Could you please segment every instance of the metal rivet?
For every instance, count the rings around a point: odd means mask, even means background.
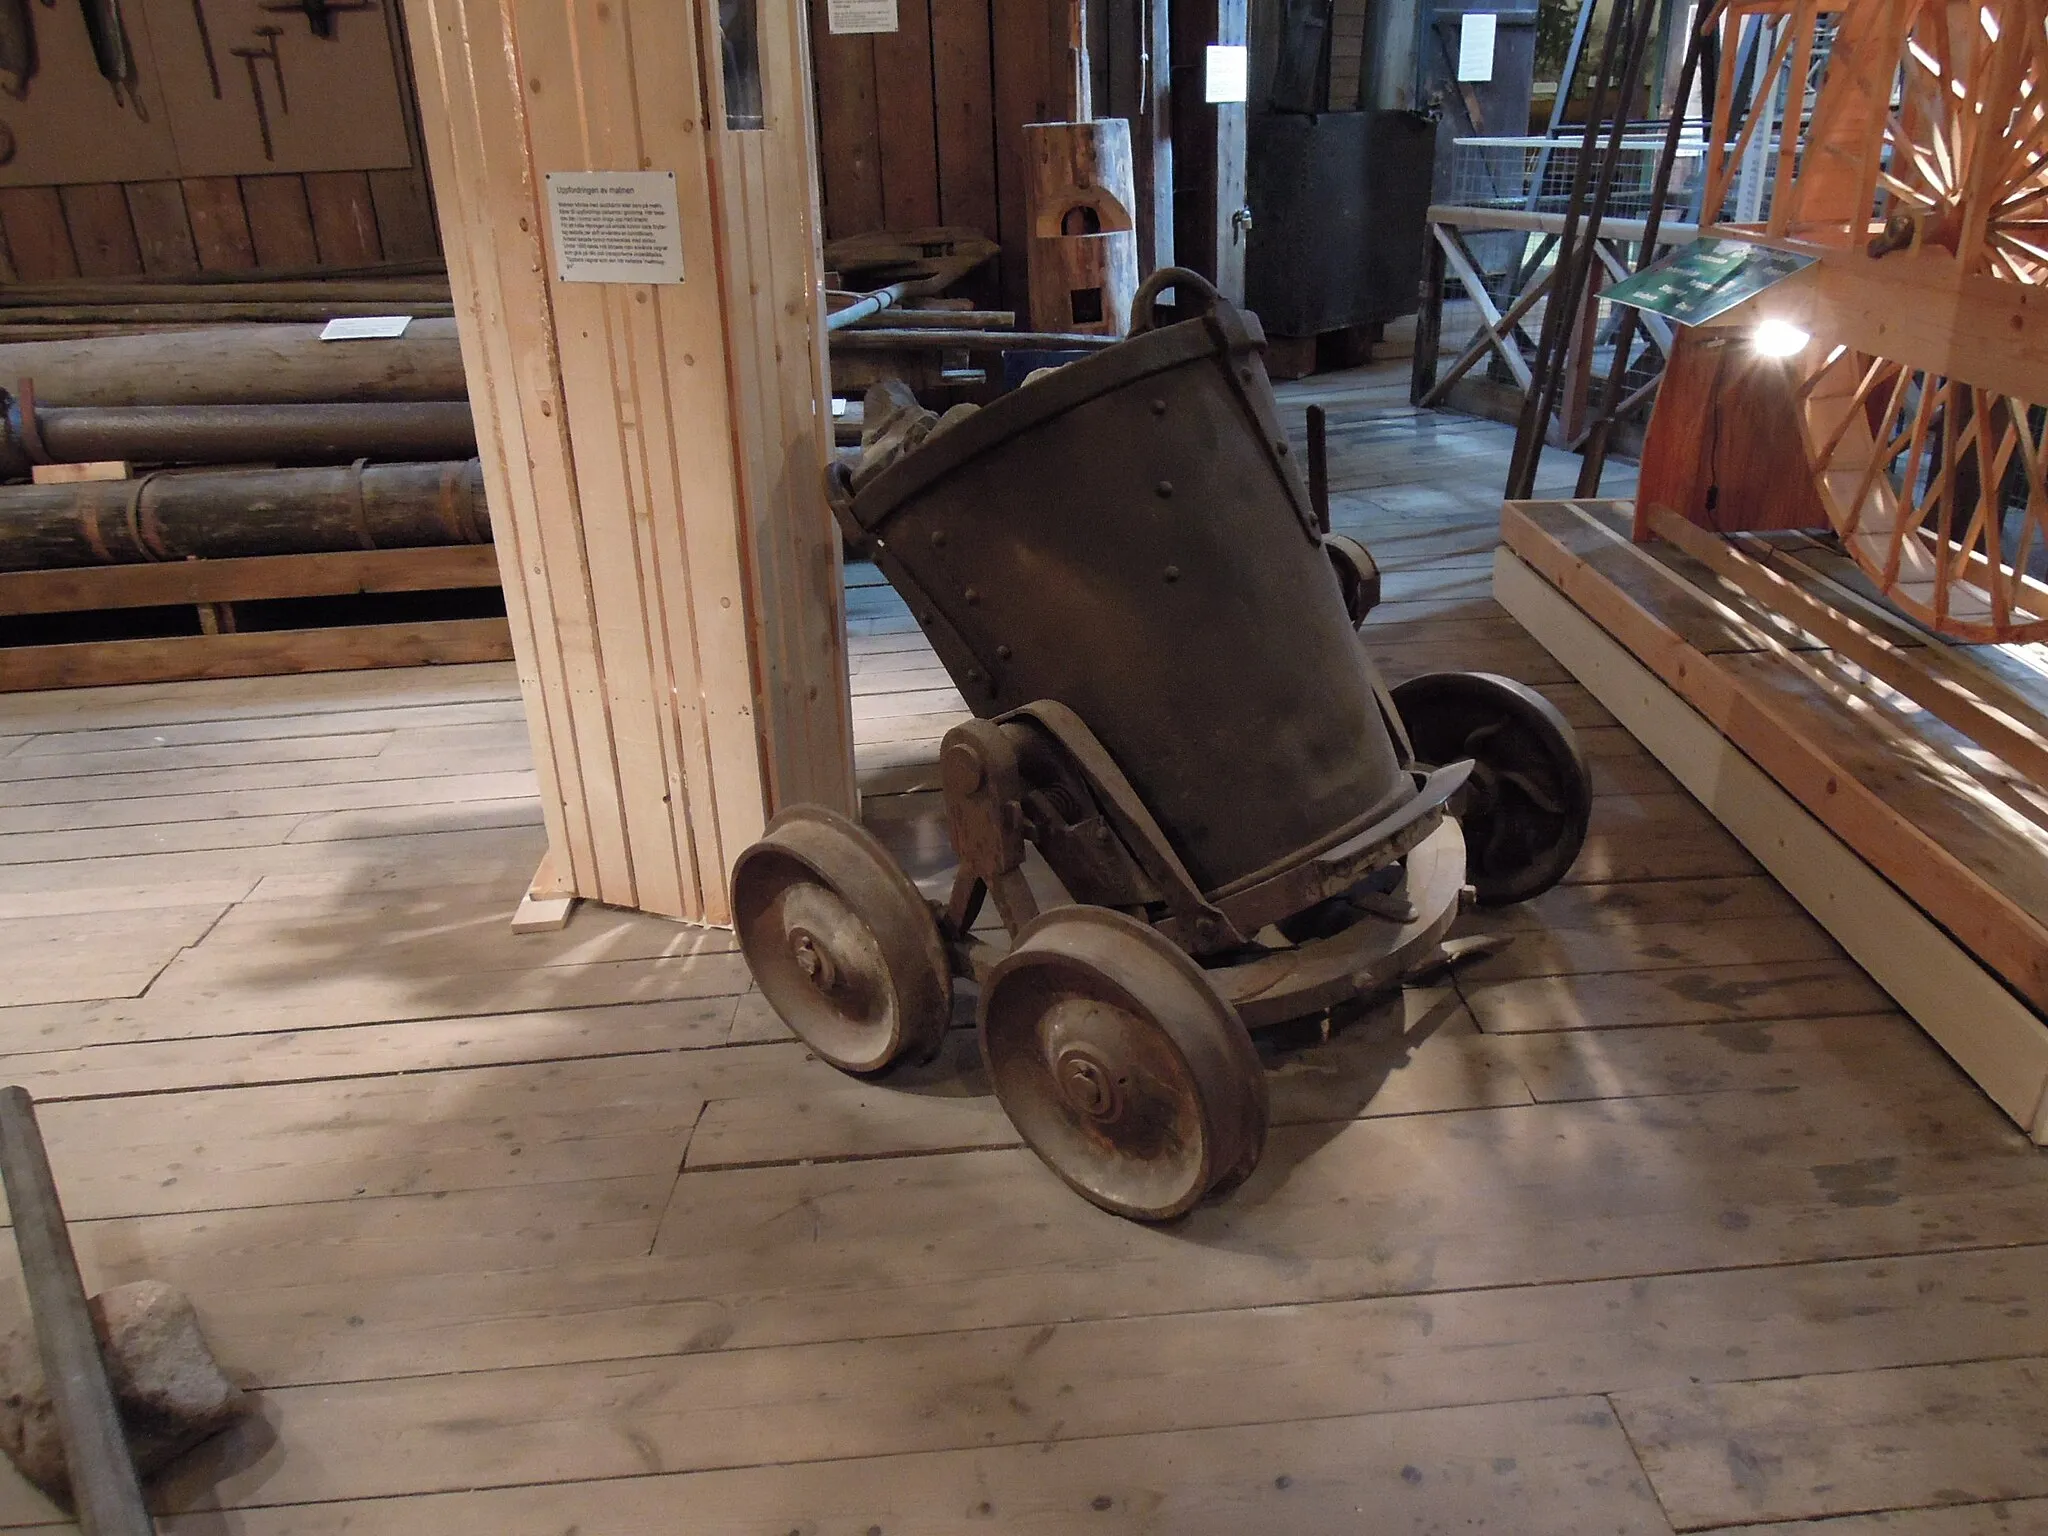
[[[1177,582],[1181,574],[1179,568],[1175,565],[1168,565],[1164,571],[1164,579],[1169,583]]]
[[[1166,401],[1162,398],[1154,398],[1150,403],[1150,408],[1153,414],[1163,416],[1167,408]]]
[[[968,587],[963,594],[966,602],[971,606],[978,606],[981,600],[981,596],[977,588]]]
[[[982,672],[977,668],[969,668],[966,674],[970,682],[980,682],[983,676]]]
[[[1161,479],[1156,486],[1156,493],[1161,497],[1171,497],[1174,491],[1173,483],[1169,480]]]
[[[1290,453],[1290,445],[1284,440],[1277,440],[1275,444],[1275,449],[1278,454],[1284,457]]]
[[[1240,379],[1246,382],[1250,382],[1253,377],[1253,370],[1248,366],[1241,366],[1238,371]]]
[[[999,645],[997,648],[997,655],[1000,660],[1009,660],[1013,654],[1011,648],[1007,645]]]
[[[923,626],[929,626],[933,620],[933,615],[929,610],[918,613],[918,622]]]
[[[944,529],[934,529],[930,535],[930,543],[936,548],[944,548],[948,541],[947,535]]]

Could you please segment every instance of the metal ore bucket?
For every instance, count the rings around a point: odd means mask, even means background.
[[[1416,794],[1416,780],[1402,769],[1263,366],[1260,325],[1208,290],[1208,312],[1154,329],[1153,297],[1171,283],[1185,296],[1209,286],[1190,273],[1157,273],[1138,294],[1132,338],[1017,389],[883,470],[843,507],[909,605],[975,714],[987,719],[1048,698],[1073,709],[1111,753],[1206,896],[1228,896],[1364,830]]]

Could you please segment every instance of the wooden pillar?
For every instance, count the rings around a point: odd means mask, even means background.
[[[407,0],[431,169],[550,844],[534,894],[584,897],[690,920],[726,923],[728,866],[779,805],[810,799],[847,811],[854,803],[838,537],[821,496],[828,437],[808,53],[797,0],[756,0],[762,127],[727,126],[717,0]],[[658,283],[568,282],[559,273],[544,184],[548,172],[672,171],[681,227],[683,280]]]
[[[1207,276],[1232,303],[1243,304],[1245,233],[1239,214],[1246,202],[1246,106],[1242,104],[1211,105],[1205,101],[1206,50],[1209,45],[1246,45],[1248,22],[1247,0],[1173,0],[1169,18],[1172,52],[1173,174],[1176,186],[1173,247],[1175,263]]]

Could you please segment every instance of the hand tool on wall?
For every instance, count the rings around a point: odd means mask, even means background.
[[[266,161],[275,161],[274,144],[257,61],[272,56],[269,49],[239,48],[230,49],[232,55],[244,60],[253,104]]]
[[[310,36],[333,41],[336,36],[334,17],[343,12],[377,10],[376,0],[261,0],[260,9],[275,13],[294,13],[302,15],[307,22]]]
[[[0,0],[0,76],[11,76],[12,80],[0,79],[0,89],[18,101],[26,98],[29,81],[36,72],[38,64],[31,11],[27,0]]]
[[[136,91],[137,65],[126,30],[120,0],[81,0],[83,15],[99,72],[114,88],[116,98],[142,112],[142,104]]]
[[[254,34],[265,39],[265,50],[271,64],[279,96],[278,106],[281,113],[288,115],[290,110],[282,67],[281,50],[282,29],[274,26],[264,25],[253,28]]]
[[[217,61],[204,8],[204,0],[191,0],[194,20],[210,82],[212,97],[217,100],[223,99],[223,90]]]

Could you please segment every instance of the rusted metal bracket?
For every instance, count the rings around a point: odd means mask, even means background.
[[[995,722],[974,720],[952,728],[942,742],[940,758],[941,779],[950,834],[964,874],[984,884],[1006,926],[1013,935],[1039,913],[1039,907],[1022,870],[1026,849],[1023,807],[1024,783],[1015,745]],[[957,879],[953,896],[970,923],[974,901],[964,895]]]
[[[1003,721],[1026,720],[1054,739],[1094,792],[1112,826],[1143,871],[1159,889],[1173,918],[1159,927],[1184,948],[1197,955],[1230,949],[1245,942],[1245,936],[1217,907],[1206,901],[1163,831],[1106,748],[1073,710],[1053,700],[1040,700],[1001,717]]]

